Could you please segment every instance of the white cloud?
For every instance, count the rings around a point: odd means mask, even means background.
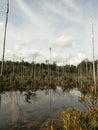
[[[16,61],[20,61],[22,60],[32,62],[33,60],[33,55],[34,57],[34,61],[40,63],[45,62],[45,61],[50,59],[49,52],[45,51],[37,50],[22,49],[20,50],[8,50],[6,51],[5,60],[13,60],[13,57],[15,54],[15,58],[14,60]],[[55,62],[54,61],[58,64],[56,65],[64,65],[68,64],[72,65],[70,64],[76,65],[78,64],[87,57],[87,55],[83,53],[78,53],[76,56],[72,57],[73,56],[66,54],[68,55],[62,54],[64,53],[58,54],[57,54],[53,52],[52,51],[51,58],[51,63]]]
[[[56,18],[56,14],[57,15],[67,20],[68,21],[75,23],[83,24],[82,23],[84,22],[79,19],[81,18],[77,18],[80,16],[80,11],[78,7],[74,4],[74,1],[70,0],[66,0],[64,1],[65,0],[57,2],[56,1],[54,2],[49,1],[51,2],[47,2],[43,3],[44,7],[43,5],[43,9],[47,12],[51,14],[54,14]]]
[[[86,54],[82,53],[78,53],[75,57],[70,57],[69,62],[68,60],[69,64],[71,64],[77,65],[78,64],[87,57]]]
[[[35,22],[33,21],[39,22],[39,20],[35,14],[33,14],[32,10],[26,5],[28,4],[24,4],[26,3],[22,0],[17,0],[17,2],[20,7],[24,13],[24,15],[25,13],[27,17],[28,15],[28,17],[32,22],[33,23]]]
[[[0,22],[0,30],[4,27],[4,23],[2,22]]]
[[[46,33],[48,30],[49,32],[49,28],[48,29],[47,24],[49,26],[49,24],[46,23],[48,22],[47,19],[42,15],[40,15],[40,11],[38,14],[36,10],[36,13],[34,9],[33,11],[33,8],[30,8],[29,4],[27,4],[23,1],[25,0],[17,0],[17,2],[20,8],[23,12],[23,15],[27,17],[25,18],[30,21],[32,24],[33,30],[34,30],[36,26],[36,29],[40,30]]]
[[[0,58],[2,56],[2,52],[3,44],[4,32],[4,23],[2,22],[0,22]]]
[[[80,13],[80,10],[78,6],[76,6],[75,1],[76,0],[63,0],[63,1],[65,4],[66,5],[72,10],[77,12]]]
[[[91,47],[91,39],[90,35],[91,33],[88,14],[86,14],[85,10],[81,9],[85,6],[81,5],[81,1],[79,2],[78,2],[74,0],[59,0],[57,3],[57,0],[50,0],[34,1],[17,0],[18,6],[15,5],[14,1],[10,4],[11,6],[12,11],[9,12],[9,17],[7,33],[6,48],[6,58],[14,59],[12,58],[14,53],[15,53],[17,57],[24,57],[25,61],[26,60],[31,62],[33,53],[36,57],[36,61],[44,62],[47,59],[49,59],[49,50],[50,46],[54,49],[52,53],[52,59],[53,61],[57,61],[58,63],[63,64],[64,63],[62,62],[67,60],[67,63],[74,64],[78,64],[81,60],[83,58],[89,58],[92,52]],[[93,16],[97,18],[95,19],[94,20],[95,26],[94,30],[95,34],[94,39],[95,37],[95,57],[98,58],[97,52],[98,44],[97,46],[98,40],[98,24],[98,20],[97,16]],[[0,22],[0,48],[2,49],[3,38],[4,32],[4,23]],[[12,10],[18,7],[17,12]],[[87,2],[88,6],[88,11],[90,11],[89,8],[89,2]],[[20,21],[22,16],[23,16],[24,21]],[[1,56],[1,52],[3,51],[0,51],[0,58]],[[84,54],[79,52],[83,52],[84,50]],[[83,15],[81,15],[81,10],[82,12]]]
[[[73,44],[74,41],[72,37],[67,35],[63,35],[59,37],[52,41],[50,41],[51,44],[55,46],[62,47],[68,47]]]
[[[42,56],[43,55],[43,51],[37,50],[32,50],[34,49],[30,50],[25,48],[26,49],[22,49],[18,50],[20,49],[11,50],[7,50],[6,52],[5,59],[8,60],[6,59],[11,60],[13,60],[13,55],[14,57],[15,55],[15,60],[14,58],[15,61],[19,61],[25,59],[23,60],[31,62],[33,59],[33,55],[35,60],[36,58],[37,60],[37,58]]]

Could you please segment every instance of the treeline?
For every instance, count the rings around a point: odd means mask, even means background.
[[[54,73],[56,73],[60,75],[64,73],[77,73],[77,67],[73,65],[57,66],[57,64],[55,63],[51,64],[45,63],[35,63],[33,62],[31,63],[23,61],[19,62],[6,61],[4,64],[4,68],[3,73],[4,75],[8,75],[13,73],[21,75],[21,74],[24,75],[29,75],[29,76],[34,74],[34,70],[36,73],[36,74],[45,73],[45,74],[49,73],[51,67],[51,71]],[[0,68],[1,66],[1,61],[0,63]]]
[[[33,62],[31,63],[23,61],[19,62],[7,61],[4,62],[3,79],[3,85],[5,90],[14,89],[31,89],[36,90],[40,88],[41,89],[48,89],[51,87],[55,89],[57,86],[61,86],[63,89],[64,90],[67,88],[80,87],[93,85],[93,67],[92,62],[88,61],[83,61],[78,65],[77,66],[71,65],[58,66],[55,62],[53,64],[45,63],[37,63]],[[95,64],[96,72],[96,77],[98,68],[97,67],[98,65],[96,60]],[[0,68],[1,66],[1,61],[0,63]]]
[[[84,76],[88,76],[92,77],[93,75],[93,62],[90,61],[86,59],[86,60],[83,61],[77,66],[79,74]],[[96,60],[95,63],[95,72],[97,78],[98,76],[98,60]]]

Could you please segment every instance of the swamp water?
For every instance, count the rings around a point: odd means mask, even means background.
[[[47,121],[49,121],[50,117],[50,94],[48,90],[39,90],[31,94],[30,92],[28,96],[28,93],[26,92],[22,92],[22,93],[18,91],[5,92],[2,94],[1,95],[0,100],[1,98],[0,111],[0,130],[39,130],[40,126],[41,126]],[[59,87],[58,86],[56,90],[51,90],[51,115],[53,120],[60,120],[62,115],[62,111],[73,107],[80,109],[84,109],[83,105],[79,102],[79,96],[81,96],[81,92],[76,89],[71,90],[63,92],[61,88]]]

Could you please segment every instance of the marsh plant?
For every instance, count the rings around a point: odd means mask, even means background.
[[[84,106],[86,108],[84,112],[84,110],[76,109],[77,108],[68,109],[62,112],[62,120],[55,121],[51,123],[51,124],[50,126],[49,122],[46,122],[44,127],[43,130],[98,130],[98,106],[97,108],[98,93],[95,94],[95,89],[92,85],[89,89],[88,94],[86,95],[82,94],[79,98],[79,100]]]
[[[83,104],[86,109],[86,111],[81,110],[73,109],[70,111],[64,111],[62,114],[64,129],[65,130],[71,130],[69,129],[74,130],[97,130],[98,128],[98,108],[97,106],[98,94],[95,94],[95,89],[92,85],[89,89],[89,93],[88,96],[84,95],[81,95],[81,97],[79,97],[80,102]]]

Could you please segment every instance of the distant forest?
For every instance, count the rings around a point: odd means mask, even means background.
[[[84,60],[79,64],[77,66],[73,65],[69,65],[59,66],[54,62],[53,64],[49,64],[48,62],[44,63],[37,63],[33,62],[31,63],[23,61],[19,62],[7,61],[4,62],[3,79],[2,84],[4,86],[4,90],[17,89],[26,89],[24,90],[31,89],[36,90],[40,88],[41,89],[45,89],[49,88],[50,85],[51,84],[51,89],[52,88],[56,88],[56,86],[60,86],[64,89],[66,88],[86,86],[87,87],[91,85],[93,85],[93,63],[86,59],[87,60]],[[95,63],[96,75],[96,79],[97,81],[98,73],[98,62],[96,59]],[[0,68],[1,66],[1,61],[0,63]],[[51,82],[50,84],[50,79],[51,77]]]

